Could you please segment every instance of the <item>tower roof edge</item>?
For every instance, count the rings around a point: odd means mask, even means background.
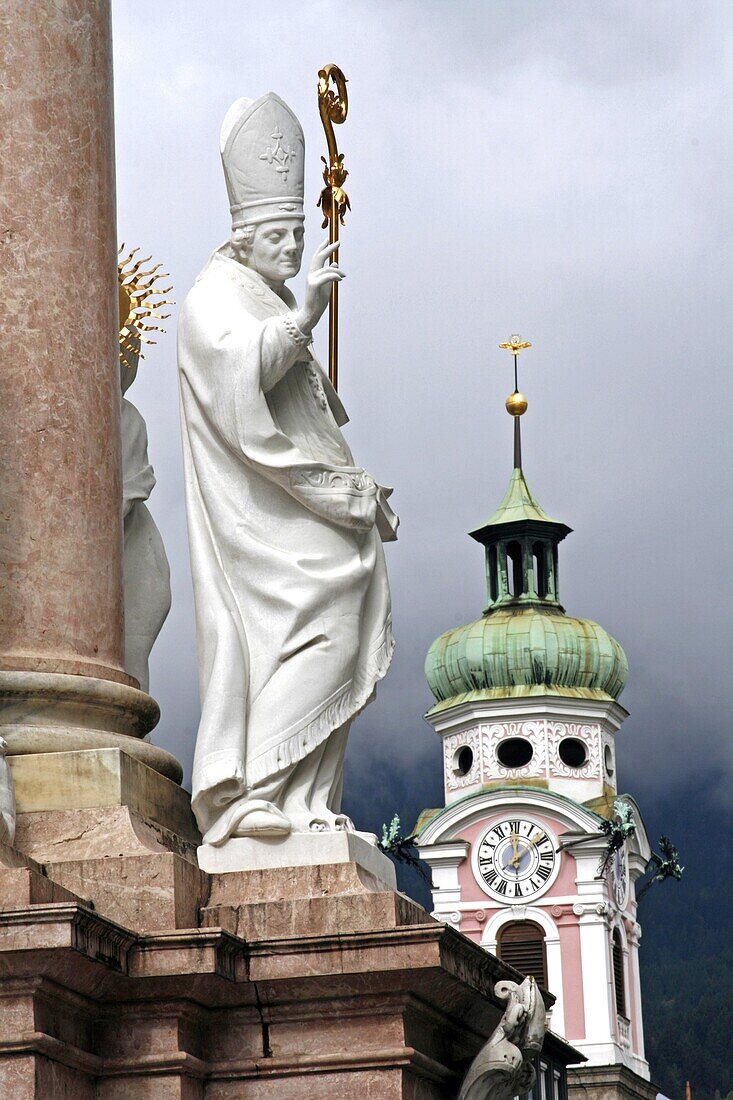
[[[559,542],[573,529],[548,515],[539,504],[529,488],[523,470],[514,467],[507,490],[498,508],[483,524],[468,533],[471,537],[484,544],[500,537],[504,527],[509,534],[518,525],[526,526],[541,525],[545,529],[551,525],[555,536]]]

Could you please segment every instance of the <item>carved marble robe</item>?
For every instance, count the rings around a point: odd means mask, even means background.
[[[147,432],[144,418],[132,403],[123,398],[121,419],[122,451],[124,540],[123,561],[125,645],[125,670],[138,680],[143,691],[149,689],[149,654],[171,607],[170,568],[161,536],[145,503],[155,484],[153,469],[149,462]],[[135,379],[129,368],[121,368],[129,377],[123,375],[123,386]]]
[[[7,759],[7,742],[0,736],[0,843],[12,845],[14,841],[16,820],[16,810],[12,774]]]
[[[280,298],[256,273],[218,251],[214,253],[184,302],[179,322],[179,366],[188,524],[196,610],[202,713],[194,759],[192,802],[200,827],[209,841],[220,842],[226,807],[309,755],[367,703],[390,661],[393,648],[389,591],[382,547],[375,523],[378,490],[372,477],[356,464],[338,427],[348,420],[337,395],[306,347],[291,317],[296,303],[287,289]]]

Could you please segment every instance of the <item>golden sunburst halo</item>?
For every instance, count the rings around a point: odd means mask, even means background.
[[[134,248],[123,258],[125,247],[122,243],[118,253],[119,327],[119,353],[121,365],[132,370],[140,359],[144,358],[142,344],[153,345],[156,341],[147,334],[155,332],[163,333],[167,331],[155,322],[166,320],[171,315],[159,311],[176,303],[164,297],[172,290],[172,286],[160,287],[155,284],[169,277],[168,273],[160,272],[161,264],[146,268],[152,257],[136,258],[140,248]]]

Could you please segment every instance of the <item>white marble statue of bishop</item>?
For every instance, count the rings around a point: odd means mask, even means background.
[[[315,252],[300,309],[284,283],[299,272],[303,248],[304,137],[299,122],[281,98],[269,93],[255,101],[240,99],[228,110],[221,132],[221,151],[232,216],[231,238],[214,252],[184,302],[180,317],[178,348],[188,524],[195,598],[202,713],[194,759],[192,805],[206,844],[222,845],[231,837],[268,837],[354,827],[341,812],[343,760],[349,724],[370,699],[389,665],[393,648],[389,589],[380,535],[394,537],[384,518],[383,491],[355,461],[339,428],[348,420],[337,394],[309,349],[313,329],[327,306],[332,283],[344,277],[327,242]]]

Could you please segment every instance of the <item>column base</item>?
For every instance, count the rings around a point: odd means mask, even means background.
[[[0,734],[7,743],[9,756],[53,753],[92,749],[118,748],[178,784],[183,776],[180,765],[173,755],[143,739],[156,725],[160,716],[159,706],[149,695],[130,685],[86,676],[27,671],[0,671]]]

